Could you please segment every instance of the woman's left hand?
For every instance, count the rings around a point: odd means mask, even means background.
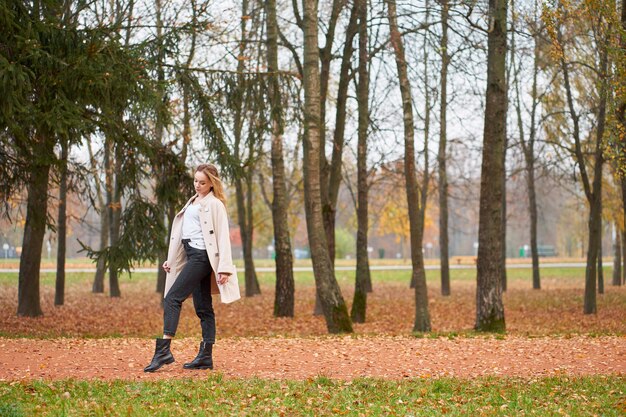
[[[221,285],[223,285],[227,283],[229,279],[230,275],[229,274],[219,273],[217,279],[217,283]]]

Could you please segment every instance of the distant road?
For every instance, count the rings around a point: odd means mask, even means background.
[[[587,265],[581,261],[574,263],[548,263],[540,264],[540,268],[583,268]],[[412,270],[411,265],[372,265],[369,270],[375,271],[396,270]],[[532,264],[509,264],[506,269],[532,269]],[[66,272],[95,272],[96,268],[66,268]],[[475,269],[476,265],[454,265],[450,264],[450,269]],[[341,271],[355,271],[357,266],[336,266],[334,270]],[[137,268],[132,270],[132,272],[157,272],[157,267],[152,268]],[[313,272],[312,267],[293,267],[294,272]],[[275,268],[271,267],[257,267],[256,272],[275,272]],[[19,273],[18,269],[5,269],[0,269],[0,273]],[[426,265],[425,270],[436,270],[440,269],[440,265]],[[55,273],[56,269],[45,268],[40,271],[44,273]],[[240,271],[244,271],[241,267]]]

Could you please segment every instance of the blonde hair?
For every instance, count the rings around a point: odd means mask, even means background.
[[[211,189],[214,193],[215,197],[219,199],[225,206],[226,202],[226,197],[224,193],[223,185],[218,172],[217,167],[211,164],[201,164],[196,168],[196,172],[201,172],[207,176],[210,181],[212,185]]]

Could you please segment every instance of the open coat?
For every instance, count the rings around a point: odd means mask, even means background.
[[[220,294],[222,303],[228,303],[241,299],[236,268],[232,262],[232,258],[229,227],[227,214],[225,206],[212,191],[199,201],[200,206],[199,215],[203,238],[210,263],[212,268],[211,281],[211,294]],[[197,194],[190,198],[183,208],[173,219],[172,228],[169,245],[167,261],[170,269],[166,277],[164,296],[166,296],[179,274],[183,269],[187,261],[184,247],[181,241],[182,237],[182,229],[184,213],[187,207],[194,202],[198,196]],[[231,274],[228,282],[223,285],[218,285],[216,279],[216,273]]]

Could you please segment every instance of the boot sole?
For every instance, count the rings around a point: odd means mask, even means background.
[[[208,369],[212,370],[213,368],[213,366],[203,366],[193,367],[183,366],[184,369],[189,370],[204,370]]]
[[[151,370],[145,370],[144,368],[144,372],[151,373],[156,371],[165,365],[171,364],[171,363],[175,362],[175,359],[173,358],[170,360],[168,360],[164,362],[159,366]]]

